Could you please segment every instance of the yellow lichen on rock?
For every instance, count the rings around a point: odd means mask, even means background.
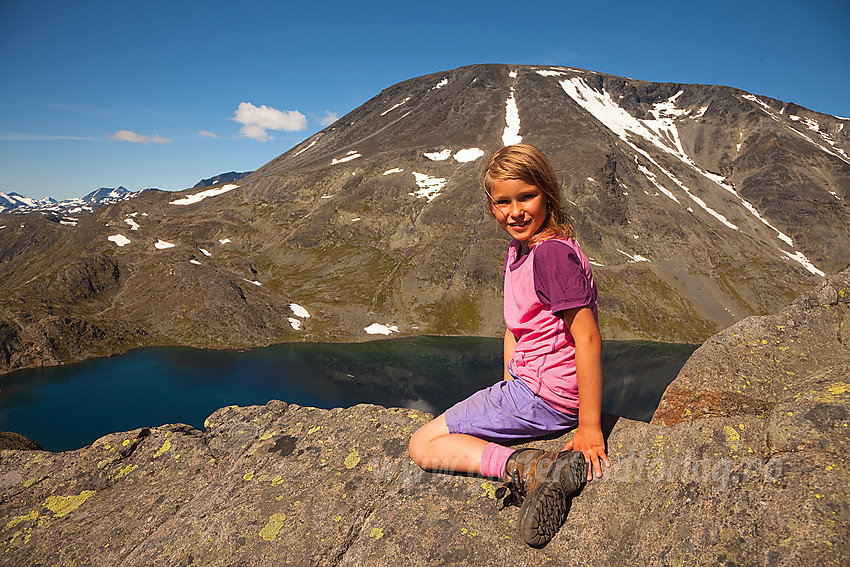
[[[171,448],[171,444],[169,439],[166,438],[163,444],[160,448],[153,456],[153,458],[157,458],[161,456],[162,454],[166,452]]]
[[[282,528],[286,519],[285,513],[274,513],[269,519],[265,526],[260,530],[259,535],[268,542],[274,541]]]
[[[5,547],[14,547],[25,544],[30,540],[32,534],[33,524],[22,528],[15,532],[9,537],[5,538],[5,541],[0,541],[0,551]],[[10,530],[22,523],[33,522],[38,519],[38,511],[33,511],[31,513],[13,518],[6,526],[6,530]]]
[[[481,485],[483,492],[482,496],[495,500],[496,499],[495,488],[490,482],[484,481]]]
[[[130,473],[138,467],[138,465],[128,465],[120,470],[114,477],[115,480],[122,478]]]
[[[369,537],[377,540],[381,539],[384,535],[383,530],[380,528],[372,528]]]
[[[850,384],[843,382],[836,382],[827,388],[828,392],[823,401],[830,402],[834,402],[839,401],[839,398],[843,397],[850,392]]]
[[[42,505],[50,510],[54,513],[54,517],[61,517],[80,507],[84,502],[96,493],[95,491],[82,491],[78,496],[52,496],[45,500]]]
[[[728,426],[724,426],[724,433],[728,442],[733,443],[740,441],[740,435],[736,429],[732,427],[727,425]]]
[[[31,512],[31,513],[13,518],[11,521],[6,524],[6,530],[11,529],[21,523],[27,521],[35,521],[38,517],[38,512],[36,511]]]
[[[356,450],[352,450],[346,458],[345,457],[344,465],[346,469],[350,469],[358,465],[360,461],[360,456]]]

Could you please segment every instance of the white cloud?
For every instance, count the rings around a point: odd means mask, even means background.
[[[215,138],[219,137],[214,133],[206,130],[200,130],[198,133],[199,136],[204,137]]]
[[[232,119],[243,125],[239,132],[244,136],[261,141],[266,141],[271,138],[266,130],[274,130],[295,131],[307,129],[306,116],[297,110],[289,111],[281,111],[265,105],[257,107],[247,102],[241,102],[238,107]]]
[[[338,120],[338,117],[336,113],[326,110],[324,115],[317,118],[318,123],[323,126],[328,126]]]
[[[115,141],[126,141],[146,145],[151,143],[160,144],[167,144],[173,141],[169,138],[162,137],[157,134],[150,136],[143,135],[127,130],[120,130],[108,136],[108,139]]]

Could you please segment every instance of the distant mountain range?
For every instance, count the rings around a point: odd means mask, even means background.
[[[60,363],[158,343],[242,349],[284,341],[349,341],[425,333],[499,336],[503,332],[501,280],[506,238],[485,213],[479,178],[487,156],[503,145],[521,140],[541,147],[556,166],[579,242],[592,261],[599,290],[600,324],[604,338],[699,342],[748,315],[771,313],[850,263],[850,129],[847,121],[764,96],[719,86],[646,82],[568,67],[476,65],[424,76],[393,85],[320,132],[245,177],[179,193],[152,191],[71,218],[47,214],[0,215],[0,368]]]
[[[38,200],[26,197],[14,192],[7,194],[0,191],[0,209],[4,212],[12,209],[21,208],[34,208],[44,206],[50,206],[56,203],[56,200],[48,197]]]
[[[59,201],[50,197],[39,199],[28,198],[15,192],[7,193],[0,192],[0,213],[7,212],[66,212],[72,214],[82,211],[90,211],[97,208],[129,199],[149,191],[159,191],[159,189],[150,188],[135,192],[131,192],[122,186],[114,188],[100,188],[80,198],[75,198]],[[251,172],[238,173],[231,171],[198,182],[193,188],[200,188],[213,186],[217,184],[234,182],[250,174]]]
[[[32,212],[63,212],[71,214],[85,211],[89,212],[97,208],[132,198],[144,192],[159,190],[151,188],[136,192],[132,192],[120,185],[116,188],[100,188],[80,198],[75,198],[59,201],[49,197],[37,200],[25,197],[14,192],[8,194],[0,192],[0,212],[13,212],[17,213]]]

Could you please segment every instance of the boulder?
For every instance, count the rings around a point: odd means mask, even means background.
[[[24,435],[14,432],[0,431],[0,450],[43,450],[43,448],[34,440]]]
[[[748,319],[713,337],[695,353],[665,395],[651,424],[606,415],[604,425],[612,467],[572,499],[568,521],[548,546],[536,551],[516,536],[517,508],[498,510],[495,481],[473,476],[424,473],[410,461],[406,446],[412,432],[432,417],[416,410],[364,405],[324,410],[271,401],[264,406],[222,408],[209,417],[202,432],[180,423],[108,435],[79,450],[62,453],[5,449],[0,454],[0,555],[4,564],[99,565],[422,565],[445,564],[484,565],[797,565],[804,561],[824,565],[846,565],[850,559],[850,470],[847,465],[850,400],[850,352],[848,348],[850,270],[839,274],[776,315]],[[559,449],[570,435],[531,442],[535,446]]]

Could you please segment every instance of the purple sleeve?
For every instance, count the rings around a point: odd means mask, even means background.
[[[554,241],[545,241],[537,246],[533,260],[534,286],[538,297],[543,303],[551,306],[551,312],[556,313],[569,309],[591,305],[594,301],[594,295],[591,282],[587,276],[574,249],[564,242]]]

